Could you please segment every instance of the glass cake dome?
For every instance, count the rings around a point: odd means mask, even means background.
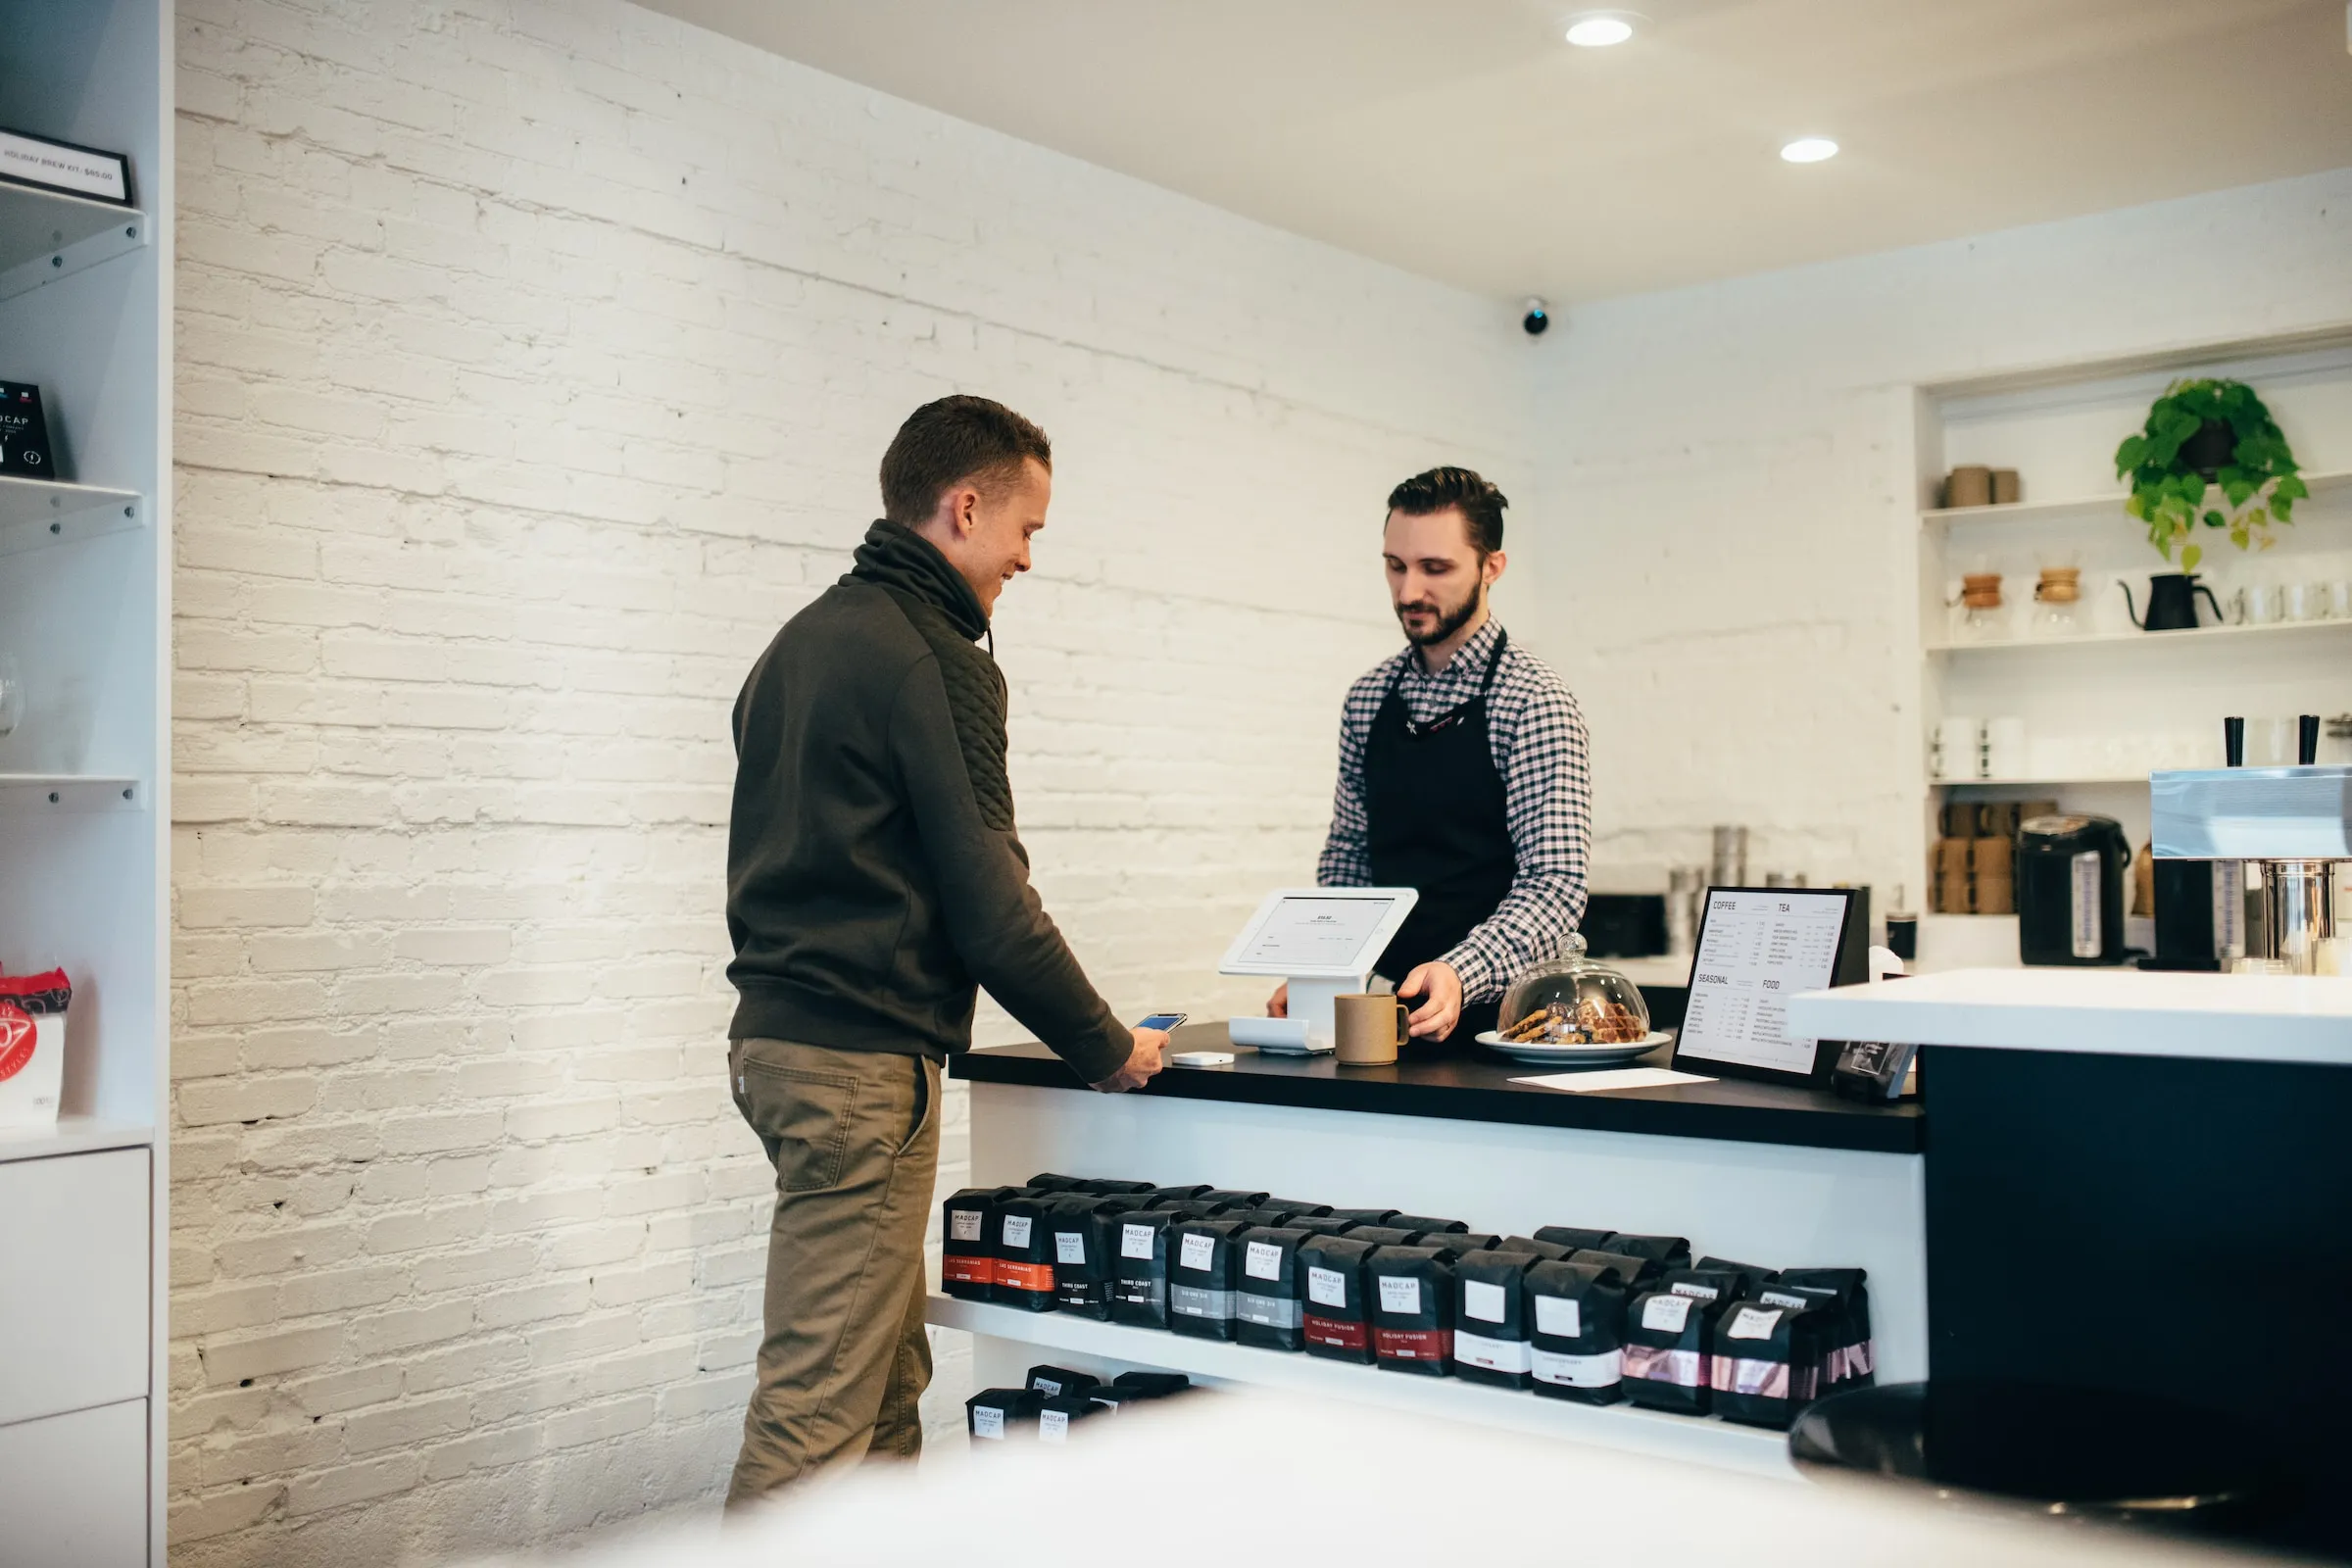
[[[1649,1035],[1648,1011],[1637,984],[1614,968],[1585,956],[1586,940],[1579,934],[1569,935],[1567,955],[1531,965],[1508,990],[1499,1010],[1498,1033],[1505,1044],[1559,1045],[1639,1044]]]

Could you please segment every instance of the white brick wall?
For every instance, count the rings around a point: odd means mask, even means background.
[[[383,1563],[539,1541],[714,1494],[731,1459],[756,1326],[767,1172],[723,1094],[725,713],[751,657],[843,564],[873,509],[873,465],[906,410],[949,389],[987,391],[1040,418],[1058,443],[1055,521],[999,621],[1023,825],[1046,896],[1117,1005],[1253,1006],[1256,989],[1207,975],[1233,924],[1266,885],[1310,874],[1344,681],[1390,644],[1372,534],[1386,485],[1434,460],[1470,461],[1521,490],[1531,360],[1506,311],[865,91],[610,0],[444,0],[391,7],[306,0],[181,0],[172,1534],[181,1563]],[[950,1107],[949,1183],[967,1149],[960,1097]]]

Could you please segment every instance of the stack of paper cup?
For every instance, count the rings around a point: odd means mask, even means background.
[[[1985,777],[1984,751],[1984,729],[1981,719],[1965,716],[1947,716],[1939,721],[1935,736],[1933,764],[1935,776],[1939,779],[1962,780]]]

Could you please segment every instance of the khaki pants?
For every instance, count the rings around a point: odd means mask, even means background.
[[[924,1322],[923,1250],[939,1153],[939,1068],[924,1057],[841,1051],[770,1039],[732,1041],[729,1084],[740,1111],[761,1139],[777,1174],[757,1378],[726,1503],[731,1508],[831,1465],[876,1455],[913,1459],[922,1446],[918,1402],[932,1372]]]

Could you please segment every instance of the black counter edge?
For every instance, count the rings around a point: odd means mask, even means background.
[[[1912,1155],[1925,1151],[1925,1118],[1701,1103],[1613,1095],[1580,1095],[1532,1089],[1507,1091],[1473,1087],[1169,1068],[1137,1094],[1153,1097],[1588,1130]],[[950,1056],[950,1076],[969,1081],[1093,1093],[1058,1059],[976,1050]]]

